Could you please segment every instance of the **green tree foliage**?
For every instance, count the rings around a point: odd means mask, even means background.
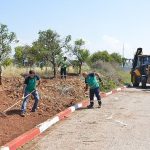
[[[7,58],[3,61],[2,65],[5,67],[9,66],[13,63],[13,59],[9,58]]]
[[[96,62],[100,60],[107,62],[108,62],[112,59],[111,58],[108,52],[105,50],[106,51],[101,51],[95,52],[95,53],[91,55],[90,59],[92,63]]]
[[[37,41],[33,43],[34,47],[34,49],[37,49],[40,56],[39,59],[40,59],[46,62],[50,62],[51,63],[53,67],[54,77],[56,76],[56,60],[57,56],[61,54],[63,48],[68,49],[68,43],[70,42],[71,38],[71,36],[67,36],[64,40],[60,39],[60,35],[56,32],[52,30],[49,29],[45,31],[40,31],[39,33],[39,37]]]
[[[7,29],[7,25],[1,24],[0,25],[0,84],[2,84],[1,78],[2,74],[2,65],[4,61],[8,58],[11,51],[11,46],[9,45],[13,42],[17,42],[16,40],[16,36],[14,32],[9,32],[8,27]]]
[[[19,66],[22,66],[23,64],[23,53],[24,47],[22,46],[17,46],[19,47],[15,47],[15,53],[14,57],[15,63],[16,64]]]
[[[106,50],[104,51],[100,51],[96,52],[90,56],[90,63],[94,63],[98,61],[109,62],[115,62],[121,64],[122,62],[122,58],[120,54],[116,53],[109,54]]]
[[[111,61],[121,64],[122,63],[122,59],[121,55],[120,55],[117,53],[113,53],[109,56],[111,57]]]
[[[71,52],[72,52],[74,56],[76,56],[78,63],[77,63],[79,66],[79,74],[81,74],[82,64],[87,61],[88,58],[90,54],[88,50],[81,47],[86,44],[85,43],[82,39],[78,39],[80,40],[76,40],[72,49],[71,48]]]
[[[44,49],[43,48],[37,40],[36,42],[31,43],[34,44],[32,46],[32,50],[31,50],[33,55],[35,56],[33,57],[36,57],[36,61],[38,62],[42,62],[42,63],[46,64],[46,61],[48,61],[48,54],[47,56],[48,52]],[[37,55],[34,55],[35,53]]]
[[[123,68],[124,67],[126,63],[127,59],[123,57],[121,61],[122,63]]]
[[[27,59],[28,65],[31,67],[38,62],[38,58],[40,53],[39,52],[37,49],[36,50],[34,46],[25,46],[24,51],[24,56],[25,54],[24,59]]]
[[[38,54],[36,49],[32,46],[32,47],[27,45],[25,46],[19,46],[15,48],[15,53],[14,57],[15,59],[15,63],[19,66],[28,66],[32,67],[37,61]]]

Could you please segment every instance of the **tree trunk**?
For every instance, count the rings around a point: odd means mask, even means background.
[[[81,74],[82,66],[82,61],[79,66],[79,74]]]
[[[2,66],[0,66],[0,85],[2,85]]]
[[[56,68],[55,57],[52,58],[53,69],[54,79],[56,76]]]
[[[82,66],[80,63],[79,68],[79,74],[81,74],[81,70]]]
[[[54,79],[56,76],[56,66],[55,62],[53,66],[54,72]]]

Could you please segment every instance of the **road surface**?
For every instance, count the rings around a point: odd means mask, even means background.
[[[74,112],[70,117],[65,120],[58,123],[51,128],[43,134],[31,142],[23,146],[20,150],[29,150],[27,149],[34,150],[149,150],[150,148],[150,89],[145,89],[147,90],[141,89],[129,88],[124,91],[109,96],[103,99],[103,104],[101,109],[97,108],[97,102],[95,102],[95,109],[82,109]]]

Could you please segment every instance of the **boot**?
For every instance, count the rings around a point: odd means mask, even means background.
[[[89,109],[93,108],[94,102],[90,102],[90,105],[87,106],[88,110]]]
[[[101,100],[100,99],[98,102],[99,106],[100,109],[102,104]]]
[[[21,112],[20,116],[25,117],[25,112]]]

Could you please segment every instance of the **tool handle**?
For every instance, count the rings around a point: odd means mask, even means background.
[[[24,97],[23,95],[22,99],[24,99],[30,95],[35,91],[37,90],[33,90],[33,91]]]
[[[9,110],[21,101],[22,101],[22,99],[20,100],[10,107],[3,111],[3,113],[4,113]],[[33,91],[24,97],[25,99],[27,97],[35,91],[34,89]]]

